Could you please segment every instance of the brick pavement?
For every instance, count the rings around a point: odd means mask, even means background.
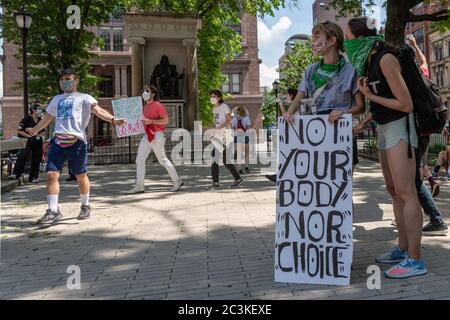
[[[79,209],[79,196],[75,183],[62,182],[60,204],[64,219],[60,224],[41,230],[33,223],[45,212],[45,185],[26,185],[2,196],[2,207],[0,277],[0,299],[337,299],[450,299],[450,237],[423,237],[423,254],[429,272],[426,276],[404,280],[391,280],[382,278],[380,290],[369,290],[366,285],[368,266],[374,264],[373,258],[393,245],[396,237],[395,228],[390,225],[393,213],[377,163],[363,160],[355,174],[354,191],[355,212],[354,217],[354,262],[350,286],[325,286],[276,283],[273,279],[275,187],[257,172],[247,175],[241,189],[231,190],[206,191],[209,184],[209,168],[204,166],[182,166],[177,169],[187,185],[178,193],[169,193],[170,181],[163,169],[157,164],[148,164],[147,193],[137,195],[126,195],[122,192],[132,186],[135,166],[119,165],[91,168],[92,198],[93,216],[88,221],[79,221],[75,219]],[[69,274],[65,272],[69,265],[78,265],[81,271],[81,290],[69,290],[66,285]],[[450,183],[442,183],[440,196],[437,201],[448,223],[450,216]],[[221,168],[225,178],[224,185],[231,184],[231,177]]]

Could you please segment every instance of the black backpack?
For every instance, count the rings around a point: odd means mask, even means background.
[[[432,134],[433,133],[441,133],[447,120],[448,114],[448,110],[440,97],[438,88],[436,84],[422,74],[417,66],[415,62],[415,55],[413,49],[406,44],[397,49],[397,54],[402,70],[402,74],[410,93],[413,103],[413,110],[418,133]]]

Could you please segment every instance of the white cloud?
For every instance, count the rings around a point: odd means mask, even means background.
[[[286,16],[284,16],[276,23],[270,28],[262,21],[258,19],[257,25],[259,45],[272,45],[281,42],[285,42],[285,35],[287,31],[292,25],[292,21]]]
[[[263,87],[272,87],[272,84],[274,80],[279,78],[279,73],[275,70],[279,67],[277,66],[269,67],[263,63],[261,63],[260,66],[260,86]]]

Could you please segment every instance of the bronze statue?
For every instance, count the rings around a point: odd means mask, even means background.
[[[179,79],[184,79],[184,69],[182,74],[178,74],[176,69],[176,65],[171,65],[167,56],[163,55],[160,60],[160,64],[156,65],[153,71],[151,78],[151,84],[157,87],[159,91],[161,97],[181,97],[178,86]]]

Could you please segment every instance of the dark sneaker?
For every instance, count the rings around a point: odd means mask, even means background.
[[[265,175],[265,177],[269,180],[274,183],[276,183],[276,178],[277,178],[276,174],[272,174],[270,175]]]
[[[60,211],[54,212],[49,209],[47,209],[47,210],[43,217],[40,218],[37,222],[37,224],[51,224],[55,223],[60,220],[61,220],[63,216],[62,215]]]
[[[76,176],[72,175],[68,175],[70,176],[66,178],[66,181],[76,181],[77,180]]]
[[[89,205],[82,205],[81,208],[79,216],[76,218],[79,220],[84,220],[89,218],[90,216],[91,209]]]
[[[247,166],[245,169],[245,173],[248,174],[250,173],[250,170]]]
[[[432,183],[430,187],[431,187],[431,191],[432,195],[433,198],[438,196],[438,195],[440,191],[440,187],[438,183],[434,182],[435,183]]]
[[[220,188],[220,184],[217,182],[213,182],[211,186],[211,189],[219,189]]]
[[[448,227],[446,223],[444,222],[443,222],[439,225],[435,225],[430,222],[428,224],[424,226],[422,230],[422,234],[425,236],[445,236],[448,232]]]
[[[242,169],[241,168],[238,172],[240,173],[238,174],[243,174],[244,173]]]
[[[233,184],[228,188],[232,188],[231,189],[237,188],[242,184],[243,180],[242,178],[238,180],[235,180]]]

